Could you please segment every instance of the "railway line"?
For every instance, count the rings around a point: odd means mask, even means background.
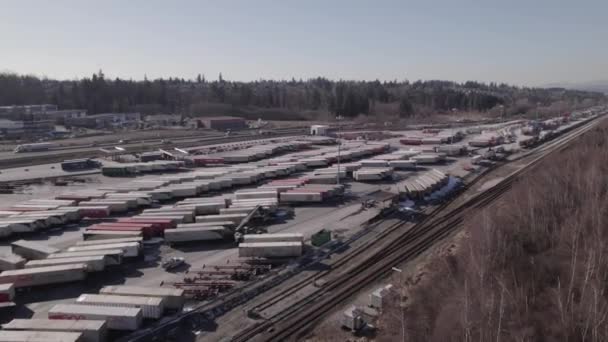
[[[288,136],[306,133],[303,128],[290,128],[273,130],[272,134],[267,135],[251,134],[251,132],[243,133],[238,133],[228,136],[172,138],[172,144],[165,144],[162,139],[146,140],[143,142],[119,145],[127,150],[127,153],[137,153],[149,151],[161,148],[170,148],[177,147],[184,148],[196,146],[261,139]],[[75,159],[89,157],[98,157],[103,155],[100,148],[117,146],[117,144],[106,143],[96,146],[79,146],[61,147],[47,151],[42,152],[24,153],[17,154],[7,153],[0,154],[0,169],[5,168],[27,166],[41,164],[58,162],[68,159]]]
[[[376,241],[387,240],[380,249],[368,258],[325,283],[317,291],[285,309],[234,336],[232,341],[281,341],[297,339],[306,334],[312,326],[341,303],[355,294],[378,278],[390,272],[392,267],[402,262],[412,259],[458,229],[465,218],[495,201],[508,191],[516,179],[532,169],[547,156],[563,149],[573,140],[596,125],[598,120],[594,120],[568,133],[560,139],[547,143],[531,153],[524,156],[516,161],[522,164],[520,168],[508,175],[496,185],[473,196],[461,203],[456,200],[436,208],[423,220],[405,232],[401,232],[406,224],[397,222],[387,229]],[[268,301],[257,306],[254,310],[261,311],[291,296],[310,283],[310,279],[305,279],[275,296]],[[332,265],[331,270],[325,272],[321,277],[346,265],[347,260],[353,261],[354,254],[350,253],[348,257]],[[477,177],[474,181],[468,184],[466,188],[471,189],[482,177]],[[364,248],[360,248],[354,255],[363,253]],[[446,209],[452,205],[456,206],[444,213]]]
[[[271,341],[288,340],[298,336],[312,326],[322,317],[342,302],[387,272],[396,264],[420,254],[456,230],[466,215],[491,203],[507,191],[516,178],[548,155],[566,147],[568,143],[595,125],[597,119],[589,123],[579,126],[555,139],[540,146],[505,165],[519,164],[520,169],[509,176],[492,188],[473,195],[469,193],[476,191],[475,187],[490,174],[503,168],[490,169],[466,184],[463,193],[449,201],[431,209],[424,219],[413,226],[404,223],[398,219],[385,219],[370,225],[369,230],[377,234],[373,239],[362,239],[352,244],[348,244],[368,232],[367,228],[345,243],[350,247],[348,252],[335,254],[329,269],[325,271],[301,272],[321,261],[333,251],[314,256],[310,259],[302,262],[298,268],[286,270],[260,282],[252,282],[221,296],[190,311],[124,337],[119,341],[155,341],[172,336],[178,331],[204,330],[215,325],[216,318],[251,301],[249,315],[260,319],[257,323],[238,332],[232,337],[233,341],[267,340]],[[258,314],[285,300],[294,301],[299,291],[315,283],[316,279],[325,284],[297,303],[290,303],[289,307],[265,317]],[[236,314],[232,321],[242,326],[243,314]]]

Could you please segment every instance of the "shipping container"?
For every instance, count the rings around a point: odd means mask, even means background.
[[[2,325],[2,330],[20,331],[18,330],[41,331],[73,332],[82,333],[81,342],[105,342],[107,335],[107,323],[103,320],[80,320],[36,319],[14,319],[8,323]]]
[[[269,233],[267,234],[249,234],[243,235],[243,242],[248,243],[274,242],[298,242],[302,243],[304,239],[303,234],[299,233]]]
[[[307,202],[323,202],[323,195],[319,192],[304,192],[295,190],[291,192],[280,193],[280,201],[288,203]]]
[[[97,161],[90,159],[78,159],[76,160],[66,160],[61,163],[61,168],[65,171],[74,171],[92,169],[101,167],[101,163]]]
[[[83,342],[82,333],[78,332],[66,332],[44,331],[36,331],[24,330],[20,331],[16,330],[0,330],[0,341],[3,342]]]
[[[247,218],[247,214],[228,214],[226,215],[216,215],[200,216],[196,216],[196,222],[210,222],[231,221],[235,223],[235,224],[239,224],[246,216]]]
[[[139,329],[143,321],[142,310],[138,308],[116,307],[111,307],[75,304],[57,304],[48,311],[48,319],[69,320],[105,320],[109,329],[118,330],[128,330],[133,331]]]
[[[226,228],[221,226],[209,227],[187,228],[181,228],[169,230],[166,230],[164,234],[165,241],[169,243],[177,243],[182,242],[216,240],[221,240],[229,236],[228,232]]]
[[[109,206],[86,206],[82,203],[91,203],[89,202],[80,202],[79,205],[79,212],[82,217],[97,218],[104,218],[110,216],[111,211]]]
[[[141,250],[141,244],[137,242],[129,242],[127,243],[122,243],[110,244],[87,246],[82,246],[72,247],[68,248],[67,252],[82,252],[99,250],[110,249],[119,249],[124,251],[123,257],[139,257]]]
[[[0,255],[0,271],[19,269],[23,268],[26,262],[26,259],[22,258],[21,256],[14,254],[10,253],[12,254],[4,254]]]
[[[129,218],[121,218],[117,220],[117,222],[134,223],[145,223],[152,224],[153,227],[157,227],[161,229],[166,229],[175,228],[178,223],[176,219],[159,218],[157,217],[153,218],[137,217],[133,217]]]
[[[25,264],[25,268],[31,268],[53,266],[63,265],[78,264],[87,264],[87,272],[95,272],[104,271],[106,263],[105,258],[102,254],[97,256],[86,256],[70,258],[61,258],[59,259],[55,258],[40,260],[34,260],[30,261]]]
[[[156,297],[164,299],[164,304],[166,309],[177,310],[182,309],[184,302],[184,290],[172,288],[154,287],[131,286],[123,285],[117,285],[113,286],[105,286],[98,292],[101,294],[124,296],[137,296]]]
[[[101,294],[83,294],[76,299],[76,303],[87,305],[130,308],[140,308],[142,311],[142,318],[158,319],[161,318],[164,311],[164,299],[159,297],[135,296],[124,296]]]
[[[83,246],[96,245],[113,244],[117,243],[134,242],[143,243],[143,238],[141,237],[125,237],[127,238],[122,238],[106,239],[96,240],[82,241],[76,242],[74,246]]]
[[[300,242],[262,242],[258,243],[239,243],[239,257],[261,257],[265,258],[286,257],[297,257],[302,255],[303,244]]]
[[[83,234],[83,240],[97,240],[112,239],[121,238],[140,237],[144,236],[142,232],[132,231],[118,231],[96,230],[86,230]]]
[[[43,267],[4,271],[0,273],[0,283],[13,283],[16,288],[43,285],[57,283],[63,283],[82,280],[86,277],[86,265],[81,263],[82,264],[75,264]]]
[[[119,249],[105,249],[103,250],[86,251],[78,252],[63,252],[49,255],[48,259],[63,258],[74,258],[78,257],[99,256],[104,256],[105,258],[106,265],[118,265],[122,263],[122,259],[124,254],[123,250]]]
[[[184,224],[178,224],[177,229],[188,228],[195,228],[210,227],[214,227],[221,226],[229,229],[234,228],[236,224],[232,221],[218,221],[214,222],[200,222]]]
[[[7,302],[11,302],[14,300],[15,294],[15,288],[13,283],[6,283],[4,284],[0,284],[0,302],[3,303]]]
[[[11,243],[11,248],[13,253],[23,257],[28,260],[45,259],[48,255],[59,252],[58,249],[33,241],[19,240]]]

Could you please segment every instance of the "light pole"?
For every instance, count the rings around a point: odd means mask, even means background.
[[[402,341],[405,342],[405,332],[406,328],[405,327],[405,312],[402,301],[402,293],[398,292],[397,293],[399,297],[399,305],[401,309],[401,313],[400,317],[401,321],[402,337]],[[401,289],[403,285],[404,287],[403,280],[403,270],[396,267],[392,267],[391,270],[400,274],[400,281],[399,288]]]
[[[340,158],[341,152],[341,126],[340,121],[341,121],[343,117],[339,115],[336,118],[336,119],[338,123],[338,150],[337,169],[337,175],[336,177],[337,185],[340,185],[340,168],[341,156]]]

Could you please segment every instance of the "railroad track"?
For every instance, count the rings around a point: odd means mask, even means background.
[[[282,341],[299,338],[306,334],[313,325],[342,302],[354,295],[376,279],[390,272],[393,266],[416,257],[459,228],[464,219],[492,203],[509,190],[516,179],[531,169],[547,156],[563,149],[574,139],[595,126],[596,120],[577,128],[560,139],[548,143],[526,157],[530,159],[520,168],[506,177],[496,185],[475,195],[443,215],[443,211],[448,205],[441,206],[422,221],[393,240],[365,261],[351,268],[323,286],[312,294],[261,322],[233,337],[232,341]],[[310,284],[310,279],[306,279],[255,308],[261,311],[294,294],[302,288]],[[404,227],[404,223],[396,222],[383,237],[388,236],[399,229]],[[346,261],[339,261],[331,267],[334,269],[345,266]],[[345,259],[352,260],[351,254]],[[356,254],[363,253],[356,250]],[[478,177],[475,182],[482,178]]]
[[[277,284],[263,285],[261,290],[256,289],[256,283],[249,284],[223,296],[190,312],[184,313],[162,323],[136,332],[121,339],[123,342],[163,340],[163,336],[171,336],[176,329],[185,329],[200,330],[200,324],[210,324],[217,317],[237,306],[241,305],[260,293],[266,293],[285,280],[279,280]],[[285,336],[293,336],[297,333],[304,331],[335,306],[330,305],[319,315],[309,315],[312,320],[298,312],[296,308],[304,308],[327,299],[330,289],[340,292],[339,279],[335,279],[322,288],[323,292],[316,293],[288,309],[272,316],[238,333],[233,337],[233,341],[249,341],[258,338],[264,340],[280,340]],[[455,230],[461,222],[461,219],[439,216],[447,207],[462,199],[458,197],[431,210],[425,218],[409,230],[403,233],[400,241],[401,245],[404,239],[419,241],[425,237],[431,241],[424,244],[418,244],[418,249],[410,250],[409,254],[401,257],[407,259],[422,252]],[[293,295],[316,279],[322,278],[333,270],[344,268],[358,256],[363,256],[375,245],[383,240],[391,240],[396,233],[398,238],[404,225],[400,220],[390,224],[374,240],[363,243],[336,261],[329,272],[322,272],[300,279],[280,292],[274,293],[272,297],[256,306],[253,311],[261,311]],[[467,205],[473,209],[482,207],[492,202],[508,189],[512,180],[501,183],[502,191],[498,184],[490,195],[489,193],[475,201],[466,201]],[[541,153],[550,146],[561,148],[555,144],[562,141],[561,149],[570,141],[578,136],[589,124],[567,133],[555,141],[549,142],[534,150]],[[287,321],[295,321],[293,328],[277,338],[261,334],[273,327],[278,334]],[[424,227],[441,224],[445,227],[432,232],[425,231]],[[363,285],[348,292],[336,305],[361,289]],[[471,188],[484,177],[478,176],[464,187]],[[404,248],[398,243],[393,243],[391,250],[393,254]],[[379,255],[372,260],[365,263],[369,267],[383,257]],[[350,270],[347,275],[352,277],[362,266]],[[314,260],[299,268],[301,270],[319,261]],[[387,222],[382,220],[370,228]],[[286,280],[294,273],[285,277],[279,276]],[[518,158],[514,161],[519,162],[523,158]],[[372,276],[367,282],[374,281]],[[528,153],[524,158],[531,158]],[[492,168],[487,173],[493,172]]]

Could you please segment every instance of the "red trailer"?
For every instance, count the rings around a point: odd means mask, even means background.
[[[102,206],[96,207],[86,207],[82,206],[84,207],[78,207],[79,212],[82,217],[97,218],[104,218],[110,216],[110,209],[111,208]]]

